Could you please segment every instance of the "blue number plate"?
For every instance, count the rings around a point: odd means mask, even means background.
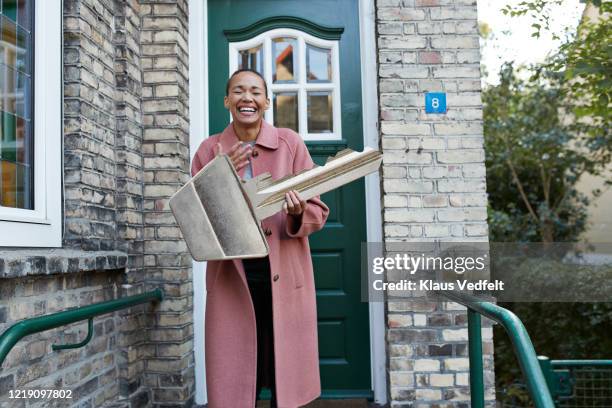
[[[440,114],[444,114],[447,112],[446,97],[446,93],[426,93],[425,98],[425,103],[426,113]]]

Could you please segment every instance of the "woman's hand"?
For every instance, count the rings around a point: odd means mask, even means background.
[[[283,206],[284,211],[289,215],[297,216],[302,214],[305,209],[307,204],[305,200],[302,199],[297,191],[292,190],[285,194],[285,202]]]
[[[227,153],[226,153],[230,159],[234,167],[237,172],[239,171],[249,163],[248,159],[251,155],[252,151],[252,146],[248,144],[243,144],[242,142],[238,142],[233,145]],[[221,144],[217,143],[214,149],[215,157],[223,153]]]

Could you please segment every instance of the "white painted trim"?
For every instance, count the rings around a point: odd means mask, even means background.
[[[281,28],[269,30],[254,37],[240,42],[229,43],[228,55],[229,59],[229,75],[238,69],[238,51],[261,46],[262,50],[264,77],[271,92],[282,92],[287,91],[298,92],[298,111],[299,133],[303,139],[308,141],[341,140],[341,113],[339,55],[339,42],[334,40],[324,40],[298,30]],[[286,84],[274,84],[272,80],[271,45],[271,39],[280,36],[296,38],[297,42],[297,49],[295,53],[297,60],[294,75],[297,82]],[[332,133],[307,133],[307,91],[320,91],[331,91],[333,96],[332,104],[333,126]],[[331,83],[307,83],[306,74],[306,44],[322,48],[331,49],[332,79]],[[265,120],[269,123],[274,124],[273,107],[265,113]]]
[[[307,84],[306,71],[306,42],[303,36],[298,36],[298,72],[298,110],[299,132],[305,140],[308,132],[307,123],[307,91],[304,89]],[[275,86],[276,89],[282,90],[282,83],[281,86]]]
[[[362,88],[362,102],[364,146],[379,149],[377,76],[376,53],[375,15],[374,0],[359,0],[361,70]],[[369,302],[370,320],[371,376],[375,402],[382,405],[387,403],[386,356],[385,321],[384,302]],[[367,237],[368,242],[382,242],[383,238],[382,228],[381,205],[380,178],[379,172],[365,177]]]
[[[0,246],[37,247],[61,247],[62,239],[62,177],[63,173],[62,156],[63,146],[62,139],[62,91],[63,87],[62,68],[62,11],[61,0],[49,0],[36,3],[34,19],[35,23],[34,36],[35,51],[34,60],[34,162],[34,210],[29,210],[0,207]]]
[[[207,56],[207,0],[189,2],[189,98],[190,126],[190,156],[192,160],[199,145],[208,135],[208,65],[206,60]],[[194,261],[192,267],[194,291],[193,311],[194,337],[195,377],[196,386],[195,399],[196,404],[203,405],[207,402],[204,333],[206,294],[206,282],[205,277],[206,263]]]

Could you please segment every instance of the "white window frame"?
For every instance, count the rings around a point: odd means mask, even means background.
[[[229,43],[229,75],[238,69],[238,61],[239,51],[245,50],[261,45],[263,62],[264,77],[268,85],[272,105],[273,92],[298,92],[298,109],[299,133],[303,139],[308,141],[337,140],[342,140],[341,128],[339,52],[337,40],[324,40],[299,30],[282,28],[267,31],[245,41]],[[295,70],[297,74],[296,83],[290,83],[274,84],[272,80],[272,39],[279,37],[294,37],[297,41],[297,64]],[[332,91],[333,133],[307,133],[307,95],[308,91]],[[322,48],[331,49],[332,79],[329,83],[308,83],[306,79],[306,44]],[[265,112],[265,121],[274,124],[273,106]]]
[[[34,105],[34,210],[4,207],[0,206],[0,247],[61,247],[62,235],[62,89],[62,0],[41,0],[35,2],[34,13]]]

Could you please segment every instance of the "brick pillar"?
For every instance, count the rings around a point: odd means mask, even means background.
[[[143,177],[142,136],[143,136],[141,106],[142,100],[142,86],[140,38],[140,5],[136,2],[128,2],[116,0],[114,4],[114,29],[112,38],[114,50],[116,141],[115,153],[116,159],[116,193],[118,249],[129,255],[125,272],[122,276],[121,296],[135,295],[149,289],[144,287],[143,242],[144,231],[143,218]],[[118,323],[117,354],[120,400],[133,407],[138,407],[148,403],[151,399],[151,392],[144,380],[145,359],[153,347],[148,342],[146,328],[151,327],[153,319],[146,320],[145,310],[150,310],[150,306],[140,306],[117,312],[120,316]]]
[[[479,44],[476,0],[377,0],[377,15],[381,138],[383,147],[384,232],[385,242],[488,241],[485,174],[480,89]],[[411,301],[388,303],[387,317],[388,363],[391,407],[464,406],[469,400],[466,315],[464,308],[449,302]],[[483,328],[488,405],[494,404],[492,345],[492,329]],[[447,92],[448,113],[444,115],[425,114],[424,101],[426,92]]]
[[[64,215],[65,219],[64,246],[86,250],[113,250],[116,245],[115,170],[115,111],[114,97],[115,87],[113,62],[114,52],[112,41],[112,5],[99,0],[64,0],[64,10],[64,184]]]
[[[191,406],[194,393],[194,368],[193,345],[191,259],[168,204],[169,197],[189,179],[188,54],[188,13],[186,0],[154,1],[140,0],[141,32],[141,63],[143,75],[142,91],[144,175],[144,258],[146,286],[151,288],[159,286],[164,289],[166,297],[154,317],[154,324],[149,333],[151,349],[146,365],[146,380],[152,391],[153,406],[164,406],[171,403],[175,406]]]

